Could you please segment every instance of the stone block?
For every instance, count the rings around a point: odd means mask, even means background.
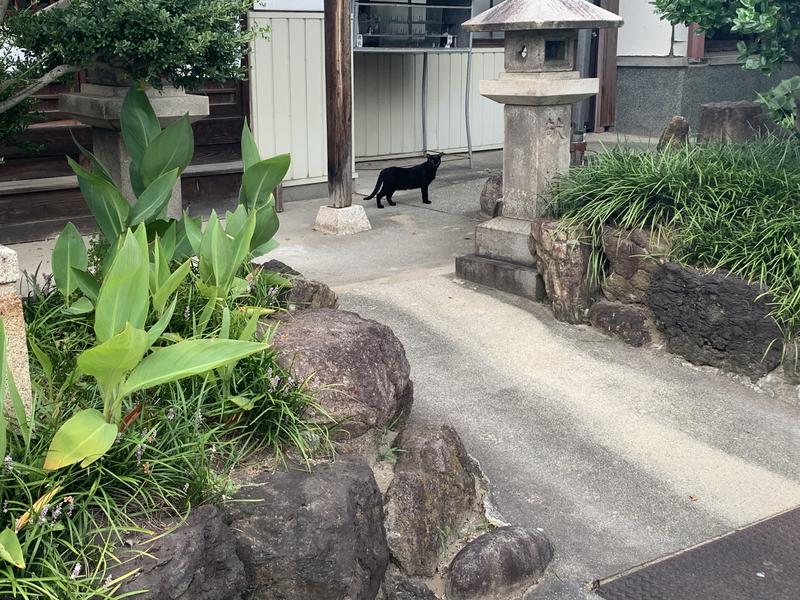
[[[320,207],[313,229],[320,232],[333,235],[350,235],[371,230],[371,226],[363,206],[359,205],[355,205],[345,208],[338,208],[327,206]]]
[[[592,326],[609,335],[616,337],[633,346],[638,347],[648,345],[653,342],[656,331],[650,310],[643,306],[610,302],[597,302],[590,307],[588,317]]]
[[[528,242],[530,237],[531,225],[530,221],[503,217],[498,217],[480,225],[476,229],[476,254],[480,256],[532,267],[534,266],[534,258],[530,250]]]
[[[472,254],[456,258],[456,275],[462,279],[539,302],[545,301],[546,296],[544,283],[538,272],[532,267],[505,262]]]
[[[602,286],[605,297],[611,301],[642,304],[646,303],[652,274],[660,265],[667,261],[669,246],[665,241],[656,239],[646,230],[622,230],[610,227],[606,227],[603,233],[603,244],[604,252],[609,262],[610,272]]]
[[[756,380],[780,366],[783,349],[783,334],[770,314],[771,297],[760,286],[720,272],[710,273],[672,263],[666,263],[654,271],[648,297],[648,303],[654,314],[658,327],[664,334],[668,351],[685,357],[694,364],[712,366],[749,376]]]
[[[761,104],[749,101],[741,101],[737,102],[721,102],[702,104],[698,137],[698,142],[741,142],[776,129],[775,125],[770,122]]]
[[[17,291],[19,272],[17,254],[9,248],[0,245],[0,317],[4,322],[6,334],[6,355],[10,371],[28,414],[31,412],[32,400],[32,389],[29,371],[29,362],[25,324],[22,303]],[[15,414],[10,406],[5,406],[6,413],[10,415]]]

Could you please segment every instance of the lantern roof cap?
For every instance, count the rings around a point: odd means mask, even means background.
[[[619,27],[623,24],[622,17],[584,0],[506,0],[493,8],[478,15],[465,23],[464,28],[470,31],[506,31],[529,30],[579,29]]]

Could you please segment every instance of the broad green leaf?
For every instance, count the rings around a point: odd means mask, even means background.
[[[156,291],[153,297],[153,304],[160,315],[170,298],[175,292],[188,275],[191,267],[191,259],[188,259],[170,275],[167,279]]]
[[[251,212],[248,217],[244,227],[239,232],[229,244],[231,255],[231,260],[228,270],[225,274],[225,281],[231,281],[236,275],[242,266],[250,252],[251,243],[257,223],[257,216],[255,212]]]
[[[267,201],[269,196],[285,177],[291,164],[290,154],[283,154],[260,162],[253,165],[245,171],[242,180],[242,187],[246,207],[250,210],[263,206]]]
[[[233,213],[229,211],[226,212],[225,219],[225,230],[228,235],[235,238],[241,230],[246,226],[249,213],[245,207],[240,204]]]
[[[73,141],[82,155],[91,161],[93,168],[92,173],[112,183],[113,183],[113,179],[108,170],[94,154],[80,144],[75,137],[72,131],[70,131]]]
[[[246,411],[252,411],[255,407],[255,398],[252,398],[244,396],[233,396],[226,399],[233,404],[241,410]]]
[[[258,327],[262,314],[258,311],[253,311],[248,320],[245,326],[239,334],[239,341],[251,341],[254,337]]]
[[[95,409],[87,409],[77,413],[65,422],[56,433],[52,441],[43,465],[44,470],[49,471],[57,470],[81,462],[81,467],[85,467],[99,459],[112,447],[119,431],[117,425],[106,422],[102,414]]]
[[[182,342],[156,350],[146,357],[121,386],[121,394],[127,395],[136,391],[146,389],[188,377],[201,374],[267,349],[266,344],[233,340],[211,339],[196,339]]]
[[[139,224],[148,222],[159,217],[166,208],[171,198],[173,189],[178,179],[178,169],[174,169],[158,177],[158,178],[145,189],[131,209],[128,222],[131,227]]]
[[[178,241],[177,240],[177,229],[179,221],[177,220],[170,220],[168,228],[161,233],[160,238],[161,245],[164,252],[164,256],[168,263],[174,260]]]
[[[87,271],[74,268],[73,267],[72,272],[75,278],[78,287],[85,296],[91,301],[96,302],[100,289],[100,285],[96,279]]]
[[[200,250],[203,237],[201,227],[201,222],[199,218],[193,218],[189,216],[188,212],[185,212],[181,221],[185,237],[191,247],[192,251],[198,256],[200,255]]]
[[[94,309],[94,305],[90,299],[86,297],[81,297],[69,307],[63,309],[63,313],[70,315],[82,315],[91,313]]]
[[[73,224],[69,222],[58,237],[52,255],[52,266],[57,288],[66,299],[74,292],[78,285],[72,269],[76,268],[84,271],[88,265],[88,257],[84,240]]]
[[[11,529],[7,527],[0,535],[0,558],[21,569],[26,567],[21,546],[16,533]]]
[[[147,332],[147,344],[149,348],[154,345],[162,335],[169,325],[172,318],[173,317],[177,302],[177,297],[163,314],[156,324],[153,325]]]
[[[7,374],[6,365],[6,338],[4,318],[0,315],[0,456],[5,457],[7,450],[7,426],[5,413],[6,401],[5,403]]]
[[[242,130],[241,145],[241,151],[244,169],[245,171],[255,164],[259,163],[261,159],[254,137],[246,119]]]
[[[220,329],[219,337],[222,339],[229,339],[230,335],[231,313],[229,307],[225,306],[223,309],[222,319]]]
[[[36,344],[34,340],[29,338],[28,340],[28,344],[47,379],[52,380],[54,372],[53,363],[49,356]],[[0,374],[0,379],[3,377]]]
[[[185,115],[165,129],[152,141],[139,164],[141,178],[143,185],[148,186],[162,175],[177,168],[180,175],[192,160],[194,149],[194,137],[188,117]]]
[[[142,179],[139,163],[135,160],[131,160],[129,168],[129,175],[132,188],[136,197],[139,197],[144,191],[146,187]]]
[[[139,85],[133,84],[129,90],[122,105],[120,121],[124,143],[133,160],[140,163],[148,147],[161,132],[161,127],[150,102],[146,94]]]
[[[9,365],[7,358],[5,368],[7,375],[8,390],[16,418],[17,425],[22,433],[27,446],[29,447],[32,433],[32,424],[28,420],[28,412],[20,394]]]
[[[135,232],[128,231],[104,280],[98,295],[95,317],[95,331],[98,341],[105,342],[124,329],[127,323],[140,330],[144,327],[149,307],[149,260],[145,228],[142,224]]]
[[[130,209],[129,203],[115,185],[106,180],[83,169],[78,163],[67,157],[68,163],[77,176],[82,195],[86,203],[93,215],[103,235],[112,243],[123,233],[127,222]]]
[[[121,382],[125,374],[133,369],[141,362],[148,347],[147,333],[141,329],[135,328],[128,324],[123,331],[101,344],[84,351],[77,357],[77,365],[82,372],[95,378],[107,390]]]
[[[279,247],[279,243],[275,240],[271,240],[253,249],[252,252],[253,256],[257,257],[266,255]]]
[[[279,229],[280,223],[277,213],[272,205],[258,209],[256,212],[256,225],[253,236],[251,240],[251,253],[257,256],[260,254],[267,254],[262,249],[267,243],[271,241]]]

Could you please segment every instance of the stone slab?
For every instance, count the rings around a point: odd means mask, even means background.
[[[503,217],[497,217],[476,227],[476,254],[483,257],[534,267],[535,263],[529,247],[529,240],[531,233],[531,221]]]
[[[539,78],[502,78],[495,80],[481,80],[480,85],[480,94],[498,103],[514,105],[539,106],[572,104],[599,93],[599,78],[550,80]]]
[[[546,297],[544,282],[538,272],[532,267],[510,263],[472,254],[456,258],[456,272],[459,277],[465,280],[519,296],[541,303]]]
[[[363,206],[359,205],[355,205],[345,208],[336,208],[328,206],[320,207],[313,229],[320,232],[333,235],[350,235],[371,230],[371,226]]]
[[[22,303],[17,291],[17,285],[19,277],[18,261],[16,252],[0,244],[0,319],[4,321],[6,337],[6,356],[10,371],[28,414],[31,412],[32,392],[29,369],[27,342]],[[15,413],[9,404],[5,408],[7,414],[11,416]]]

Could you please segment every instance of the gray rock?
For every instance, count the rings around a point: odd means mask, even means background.
[[[558,220],[538,219],[533,222],[531,232],[530,249],[535,258],[537,268],[544,279],[547,296],[551,299],[555,319],[575,324],[585,322],[594,291],[588,284],[586,277],[590,255],[590,247],[581,241],[587,233],[581,229],[567,230]]]
[[[279,363],[294,373],[294,377],[299,380],[310,379],[310,386],[318,391],[316,399],[331,417],[342,424],[333,434],[341,442],[350,442],[350,449],[360,450],[373,443],[387,425],[409,412],[413,399],[413,387],[410,377],[410,367],[402,345],[390,328],[371,320],[364,319],[354,313],[327,309],[303,310],[280,317],[281,322],[271,342]],[[359,440],[363,435],[369,439]]]
[[[284,276],[292,282],[292,287],[284,294],[283,299],[289,306],[290,310],[325,308],[337,308],[339,303],[337,294],[325,283],[305,278],[301,273],[282,262],[277,260],[271,260],[256,267]]]
[[[655,327],[652,323],[650,310],[645,307],[637,305],[608,302],[596,302],[589,310],[589,321],[592,326],[609,335],[616,337],[633,346],[638,347],[648,345],[653,342]]]
[[[783,367],[785,380],[792,385],[800,385],[800,342],[794,341],[787,344],[785,350]]]
[[[708,273],[667,262],[653,273],[648,300],[659,328],[664,334],[668,350],[685,357],[694,364],[713,366],[757,379],[773,370],[780,364],[783,346],[781,330],[769,315],[771,298],[759,286],[722,273]]]
[[[131,558],[130,562],[126,562],[112,569],[110,575],[116,578],[138,569],[139,574],[125,581],[118,593],[119,595],[142,591],[134,597],[146,600],[241,600],[248,588],[245,567],[236,552],[236,538],[215,507],[205,506],[194,510],[185,523],[173,531],[160,537],[154,542],[137,546],[121,555],[122,560]]]
[[[521,594],[536,583],[542,575],[553,557],[553,547],[544,535],[517,527],[503,527],[485,534],[465,546],[453,559],[448,570],[446,582],[446,593],[449,600],[498,600]]]
[[[382,498],[371,469],[363,460],[342,456],[335,463],[319,467],[310,472],[292,471],[261,475],[250,485],[241,489],[224,509],[225,520],[236,535],[238,552],[244,562],[250,585],[247,600],[373,600],[378,593],[389,559],[382,519]]]
[[[476,494],[472,463],[456,431],[450,426],[433,426],[411,425],[395,439],[395,445],[400,451],[395,468],[395,476],[386,494],[385,503],[385,523],[389,546],[393,560],[406,574],[414,576],[432,576],[441,558],[443,533],[456,531],[468,517],[475,504]]]
[[[665,261],[670,247],[664,240],[655,240],[647,230],[621,230],[606,226],[603,233],[603,250],[609,262],[610,272],[602,287],[604,296],[608,299],[616,302],[645,304],[652,274]]]
[[[390,567],[387,574],[377,600],[438,600],[436,595],[422,582],[405,576],[395,568]]]
[[[746,101],[728,102],[702,104],[698,137],[698,142],[742,142],[757,136],[778,129],[775,125],[771,123],[762,105],[756,102]]]
[[[690,126],[688,120],[682,116],[673,116],[662,132],[657,147],[657,151],[660,152],[671,149],[679,149],[686,146],[689,141]]]
[[[493,217],[497,216],[497,206],[498,202],[502,202],[503,196],[503,175],[499,174],[488,178],[482,191],[480,198],[481,213],[488,217]]]

